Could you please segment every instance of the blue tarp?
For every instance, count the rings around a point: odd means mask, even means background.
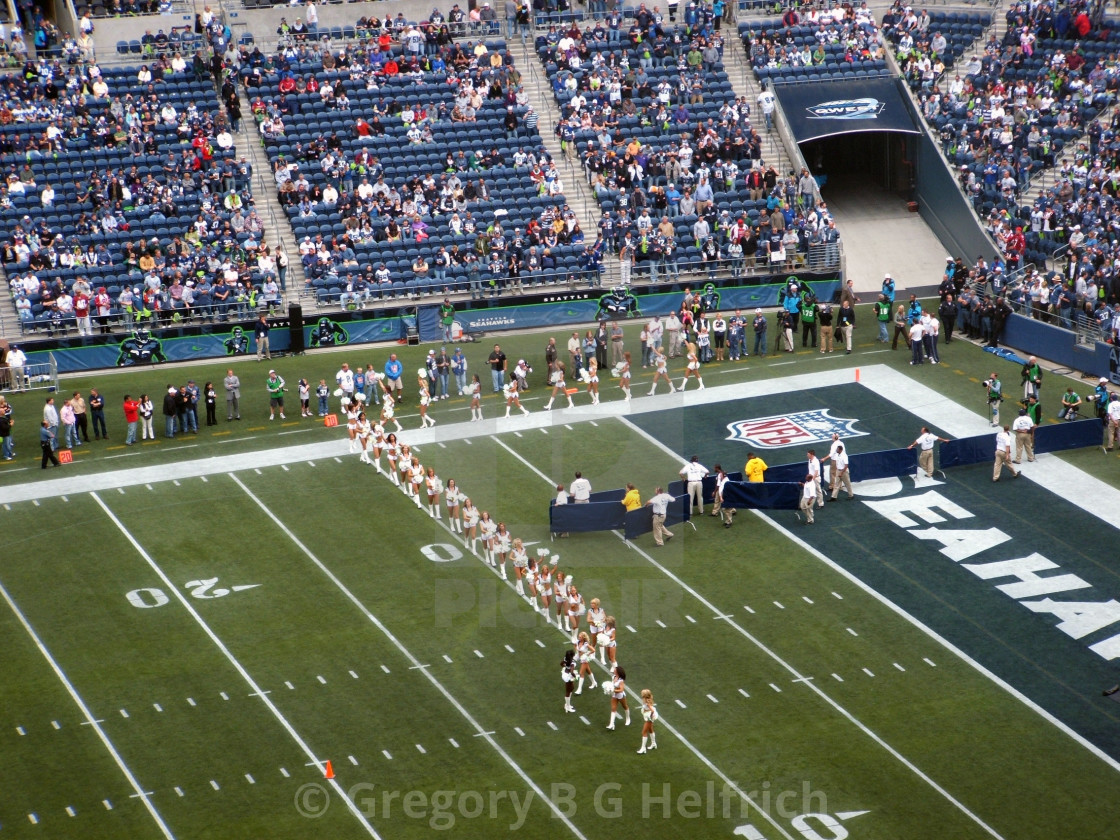
[[[724,489],[724,506],[732,508],[757,509],[797,509],[800,500],[801,490],[801,483],[764,481],[760,483],[740,482],[729,482]]]
[[[556,505],[554,501],[550,504],[550,532],[555,533],[624,530],[627,539],[633,539],[652,530],[652,509],[647,505],[628,513],[620,502],[626,492],[622,489],[593,493],[589,502],[585,504]],[[675,494],[675,501],[667,508],[666,527],[690,519],[687,496]]]

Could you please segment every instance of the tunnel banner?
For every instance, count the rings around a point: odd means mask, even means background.
[[[843,134],[873,131],[920,134],[903,99],[905,94],[899,88],[899,82],[890,76],[806,83],[777,83],[773,87],[797,143]]]

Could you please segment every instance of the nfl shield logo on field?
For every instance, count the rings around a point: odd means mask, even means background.
[[[857,420],[830,417],[828,408],[791,414],[750,419],[728,424],[729,435],[727,439],[744,443],[754,447],[768,449],[828,441],[835,432],[843,439],[869,434],[853,428]]]

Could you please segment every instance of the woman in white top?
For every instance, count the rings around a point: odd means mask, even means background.
[[[547,623],[551,624],[550,608],[551,604],[553,588],[553,567],[548,563],[542,561],[538,564],[537,581],[537,589],[541,599],[542,607],[541,611],[544,615]]]
[[[614,671],[613,679],[610,684],[611,710],[610,721],[606,729],[614,730],[618,706],[621,705],[625,713],[625,725],[630,725],[629,709],[626,696],[625,677],[625,670],[619,665]]]
[[[381,420],[382,424],[387,426],[390,421],[396,426],[396,432],[404,431],[399,422],[395,417],[395,401],[387,391],[384,396],[381,413]]]
[[[483,511],[480,517],[480,521],[479,525],[484,554],[484,560],[491,566],[495,566],[493,553],[494,547],[494,539],[497,529],[497,523],[492,519],[487,511]]]
[[[544,410],[550,410],[557,394],[563,392],[567,398],[569,409],[574,407],[571,396],[566,393],[565,368],[563,362],[557,361],[550,376],[550,381],[552,385],[552,393],[548,401],[544,407]]]
[[[580,621],[580,617],[584,614],[586,610],[583,598],[574,585],[569,585],[567,591],[568,624],[572,637],[572,644],[575,645],[578,640],[578,636]]]
[[[400,479],[399,486],[406,495],[411,496],[410,470],[412,459],[411,450],[408,444],[401,443],[399,447],[399,471]]]
[[[591,689],[597,688],[598,684],[595,678],[592,666],[595,659],[595,653],[594,644],[589,637],[587,632],[580,632],[576,644],[576,654],[580,664],[578,684],[574,694],[581,694],[585,678],[590,675],[591,681]]]
[[[523,546],[523,541],[519,538],[513,538],[510,554],[510,559],[513,565],[516,583],[516,590],[520,596],[525,596],[523,578],[527,570],[528,560],[528,556]]]
[[[372,436],[372,430],[369,421],[364,412],[359,412],[356,423],[356,434],[359,445],[360,453],[360,462],[373,465],[369,458],[368,451]]]
[[[619,367],[620,387],[624,394],[626,402],[629,402],[631,398],[630,386],[631,376],[631,355],[629,351],[625,351],[623,355],[624,360]]]
[[[503,522],[498,522],[493,541],[493,549],[501,574],[503,580],[507,579],[506,566],[507,559],[512,546],[511,537]]]
[[[371,448],[374,454],[375,458],[374,464],[378,472],[383,472],[381,465],[381,456],[386,447],[384,428],[379,421],[372,426],[371,433]]]
[[[649,689],[643,689],[640,693],[642,708],[643,723],[641,748],[636,752],[644,755],[647,751],[647,741],[649,750],[657,748],[654,724],[657,720],[658,716],[652,693]]]
[[[409,478],[411,486],[411,494],[418,508],[423,508],[421,488],[426,479],[426,470],[416,456],[412,456],[409,471]]]
[[[608,660],[612,667],[616,662],[616,649],[617,645],[616,634],[616,623],[613,616],[608,616],[605,622],[602,630],[598,633],[597,640],[600,650],[600,660],[603,665],[608,665]]]
[[[700,364],[698,358],[696,345],[689,343],[688,348],[686,368],[686,372],[679,389],[683,391],[689,378],[695,378],[699,384],[699,389],[703,389],[704,385],[699,372]]]
[[[428,410],[431,400],[428,385],[428,380],[426,369],[421,368],[418,377],[419,413],[422,421],[422,428],[435,425],[436,421],[428,416]]]
[[[601,607],[599,598],[593,598],[590,602],[589,608],[587,613],[588,633],[592,649],[596,645],[598,634],[605,629],[606,615],[605,610]]]
[[[596,361],[593,357],[589,362],[586,379],[587,383],[587,390],[592,400],[592,405],[599,405],[599,385],[598,366]]]
[[[556,568],[553,583],[553,596],[557,609],[557,626],[562,628],[567,631],[571,631],[568,625],[567,600],[568,582],[564,571]]]
[[[476,544],[480,514],[479,510],[474,506],[469,497],[463,496],[461,516],[462,522],[460,533],[464,534],[464,542],[473,554],[476,549]]]
[[[352,455],[355,451],[361,451],[361,443],[358,439],[358,430],[359,416],[361,413],[359,403],[353,402],[346,407],[347,429],[350,442],[349,451]]]
[[[459,491],[454,479],[448,479],[444,493],[446,505],[448,510],[448,520],[452,532],[463,533],[462,525],[459,512],[461,499],[462,500],[463,496]]]
[[[526,417],[530,412],[521,405],[519,395],[519,388],[515,379],[506,385],[503,389],[506,397],[507,405],[505,417],[508,418],[512,407],[517,407]]]
[[[533,557],[528,557],[526,567],[524,573],[524,579],[528,587],[529,593],[525,598],[535,611],[539,612],[539,606],[537,602],[537,598],[538,592],[537,587],[538,569],[537,562]]]
[[[483,420],[481,406],[481,384],[479,376],[475,373],[468,388],[468,392],[470,397],[471,413],[471,417],[472,421]]]
[[[398,459],[399,455],[397,439],[395,434],[391,433],[385,437],[385,450],[388,463],[388,475],[394,485],[400,487],[400,481],[398,475]]]
[[[443,482],[437,475],[434,467],[428,467],[426,472],[425,481],[429,513],[433,519],[441,520],[439,500],[440,495],[443,491]]]
[[[667,370],[667,359],[664,352],[661,348],[655,348],[655,356],[654,360],[655,372],[649,394],[651,396],[655,394],[657,383],[661,378],[669,385],[670,393],[675,393],[676,389]]]

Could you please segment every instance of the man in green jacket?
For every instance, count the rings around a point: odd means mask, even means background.
[[[270,421],[274,419],[277,409],[279,410],[281,419],[286,419],[283,409],[284,403],[285,380],[274,370],[270,370],[266,384],[269,395],[270,405]]]

